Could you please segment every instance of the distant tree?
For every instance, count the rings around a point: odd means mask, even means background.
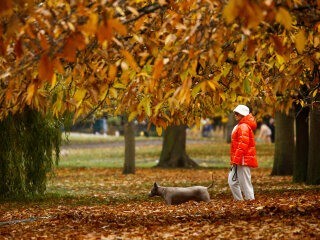
[[[307,184],[315,184],[319,185],[320,183],[320,156],[319,152],[320,140],[320,110],[315,108],[310,110],[310,137],[309,144],[308,163],[308,167]]]
[[[295,105],[295,116],[296,114],[295,123],[296,140],[294,157],[293,182],[304,182],[307,180],[308,162],[309,140],[309,108],[303,108],[299,105]]]
[[[125,140],[125,156],[124,163],[123,174],[134,174],[135,172],[135,135],[134,122],[132,121],[129,122],[127,116],[125,116],[124,136]]]
[[[275,149],[274,162],[272,171],[271,175],[292,175],[293,171],[294,146],[295,145],[294,140],[294,119],[293,114],[287,115],[281,112],[277,112],[275,115],[276,126],[275,141]]]
[[[196,167],[199,165],[191,159],[186,152],[186,125],[180,125],[178,126],[168,126],[164,132],[162,149],[159,162],[158,167],[162,167],[173,168],[181,167],[185,168]]]

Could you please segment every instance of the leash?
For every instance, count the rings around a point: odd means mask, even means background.
[[[237,164],[235,167],[235,172],[232,178],[232,181],[236,181],[237,179]]]

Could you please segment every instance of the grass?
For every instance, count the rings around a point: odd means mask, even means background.
[[[66,133],[62,134],[62,141],[63,145],[69,145],[88,144],[99,143],[120,142],[124,142],[124,136],[117,136],[101,135],[97,135],[81,133],[77,133],[65,134]],[[190,140],[209,140],[217,142],[223,142],[223,141],[219,135],[215,135],[209,138],[198,136],[188,136],[189,141]],[[136,136],[135,139],[137,141],[147,141],[158,140],[162,140],[162,137],[157,137],[152,136],[148,137],[142,136]]]
[[[124,142],[124,137],[122,136],[111,136],[103,135],[83,134],[77,134],[71,133],[73,134],[62,134],[62,141],[63,145],[69,145],[88,144],[99,143],[118,142]],[[138,141],[149,140],[154,140],[161,139],[161,137],[150,137],[140,136],[135,138],[137,142]]]
[[[59,165],[59,167],[77,168],[81,167],[98,167],[107,168],[122,167],[124,159],[124,146],[107,148],[73,149],[68,149],[63,151]],[[229,167],[230,155],[230,144],[224,143],[215,143],[193,144],[187,145],[187,152],[189,156],[200,164],[200,166],[207,167],[217,167],[222,168]],[[162,147],[158,145],[156,146],[136,146],[136,154],[135,159],[137,167],[152,167],[156,165],[159,159]],[[256,147],[259,167],[269,168],[273,166],[274,144],[264,144],[258,143]]]

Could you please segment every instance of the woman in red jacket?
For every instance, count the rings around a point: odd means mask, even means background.
[[[253,187],[251,181],[251,174],[250,167],[258,167],[256,156],[255,143],[253,130],[257,127],[257,123],[255,122],[254,118],[250,112],[248,107],[244,105],[238,105],[234,110],[235,117],[238,123],[234,128],[232,132],[231,151],[231,163],[232,167],[228,177],[228,182],[235,200],[243,200],[241,189],[247,200],[254,200],[254,194]]]

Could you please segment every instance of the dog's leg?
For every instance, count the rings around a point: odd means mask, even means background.
[[[165,199],[165,202],[167,206],[171,206],[171,199]]]

